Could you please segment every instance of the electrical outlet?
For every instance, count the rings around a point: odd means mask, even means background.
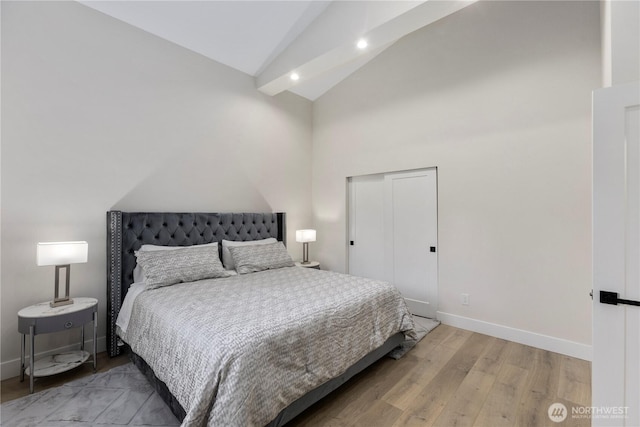
[[[469,294],[465,293],[462,293],[461,296],[461,304],[467,306],[469,305]]]

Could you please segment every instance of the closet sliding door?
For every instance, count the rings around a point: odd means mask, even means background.
[[[349,237],[348,256],[349,274],[357,276],[380,280],[386,280],[385,273],[385,264],[384,235],[382,231],[384,226],[384,175],[369,175],[349,178]]]
[[[430,169],[421,171],[385,174],[385,218],[384,222],[385,248],[385,271],[389,281],[397,286],[405,298],[410,310],[414,314],[432,318],[436,318],[438,293],[437,284],[437,192],[436,169]]]
[[[391,282],[400,290],[413,314],[436,318],[438,293],[437,272],[437,170],[433,168],[415,171],[391,173],[349,178],[349,272],[352,274]]]

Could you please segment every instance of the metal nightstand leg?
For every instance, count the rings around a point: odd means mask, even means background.
[[[97,368],[97,316],[98,314],[96,310],[93,314],[93,367],[94,373],[96,372]]]
[[[34,377],[35,365],[34,367],[35,361],[35,350],[34,352],[35,344],[34,324],[29,326],[30,340],[30,359],[29,363],[30,369],[30,376],[29,374],[30,382],[30,393],[32,394],[34,391]]]
[[[24,382],[25,362],[25,356],[26,336],[25,334],[21,334],[21,367],[20,378],[20,382]]]

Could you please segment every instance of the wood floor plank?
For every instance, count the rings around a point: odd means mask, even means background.
[[[355,419],[350,425],[355,426],[391,426],[401,415],[403,411],[381,400],[376,400],[370,406],[368,410],[360,416]]]
[[[508,345],[508,341],[496,338],[490,338],[485,351],[480,357],[472,369],[481,372],[491,375],[497,375],[505,360],[510,348]]]
[[[519,367],[523,369],[530,369],[531,365],[531,361],[535,359],[536,348],[513,342],[507,342],[508,354],[505,362],[511,365]]]
[[[420,363],[416,364],[406,371],[405,375],[395,384],[391,388],[381,399],[398,408],[405,410],[414,398],[423,388],[425,384],[432,380],[441,368],[445,365],[464,342],[460,339],[450,342],[448,346],[442,346],[442,342],[448,339],[456,333],[456,328],[445,325],[440,325],[427,335],[410,353],[421,359]]]
[[[439,416],[433,424],[435,426],[447,427],[472,426],[484,403],[485,399],[493,385],[497,376],[472,369],[467,375],[451,398],[449,400]]]
[[[454,329],[453,333],[448,336],[442,341],[441,345],[446,346],[453,348],[458,348],[473,335],[473,332],[461,329]]]
[[[549,420],[547,413],[549,406],[557,400],[557,395],[560,371],[561,355],[540,349],[536,349],[532,354],[533,358],[529,359],[530,367],[530,375],[522,398],[519,404],[519,411],[517,416],[516,425],[522,427],[542,425],[547,424]]]
[[[493,385],[509,351],[508,342],[504,340],[492,337],[488,337],[485,349],[471,369],[469,373],[434,424],[440,426],[465,426],[472,425],[479,412],[490,389]]]
[[[443,368],[436,376],[413,397],[402,415],[394,425],[411,426],[417,426],[432,425],[446,405],[449,398],[463,381],[468,373],[463,370],[453,368],[449,369]]]
[[[565,356],[561,357],[558,391],[558,396],[577,405],[590,406],[591,402],[591,366],[590,362]]]
[[[474,425],[479,426],[491,426],[496,427],[505,426],[512,426],[516,424],[520,401],[529,375],[529,371],[505,362],[501,368],[498,374],[497,378],[476,419]]]
[[[411,402],[395,425],[417,426],[432,425],[438,417],[450,398],[461,384],[486,347],[489,337],[478,334],[471,334],[464,343],[448,362]]]
[[[548,415],[548,409],[551,404],[557,402],[556,398],[534,391],[529,390],[524,393],[520,401],[519,408],[514,425],[516,427],[542,426],[551,424]]]
[[[548,396],[557,396],[560,373],[561,355],[540,349],[536,349],[533,354],[534,357],[529,360],[530,368],[532,372],[531,381],[528,386],[531,391],[535,391]]]
[[[350,405],[346,406],[338,413],[337,418],[347,421],[357,419],[364,414],[370,409],[372,403],[380,399],[396,380],[389,377],[378,377],[376,383],[372,382],[366,390],[362,389],[358,392],[358,396]],[[386,401],[385,404],[389,405]]]
[[[330,414],[315,411],[311,414],[303,413],[302,415],[295,419],[291,422],[287,424],[287,427],[291,426],[304,427],[320,426],[327,427],[348,427],[344,420],[339,419]]]
[[[458,350],[450,347],[438,346],[431,352],[417,365],[410,369],[404,377],[394,385],[391,388],[381,399],[392,405],[403,410],[407,409],[418,394],[424,389],[425,384],[429,383],[448,362]]]

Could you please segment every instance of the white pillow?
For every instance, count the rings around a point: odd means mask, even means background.
[[[145,244],[140,247],[139,251],[145,252],[150,251],[173,250],[177,250],[189,248],[194,246],[163,246],[157,245]],[[143,269],[140,265],[136,264],[133,273],[134,284],[135,283],[145,282],[146,278],[144,275]],[[208,244],[196,245],[200,247],[213,246],[217,246],[219,242],[214,242]]]
[[[234,241],[222,240],[222,261],[226,269],[235,270],[235,265],[232,257],[230,252],[228,248],[232,247],[258,245],[277,243],[277,239],[273,238],[266,238],[268,239],[249,241]]]

